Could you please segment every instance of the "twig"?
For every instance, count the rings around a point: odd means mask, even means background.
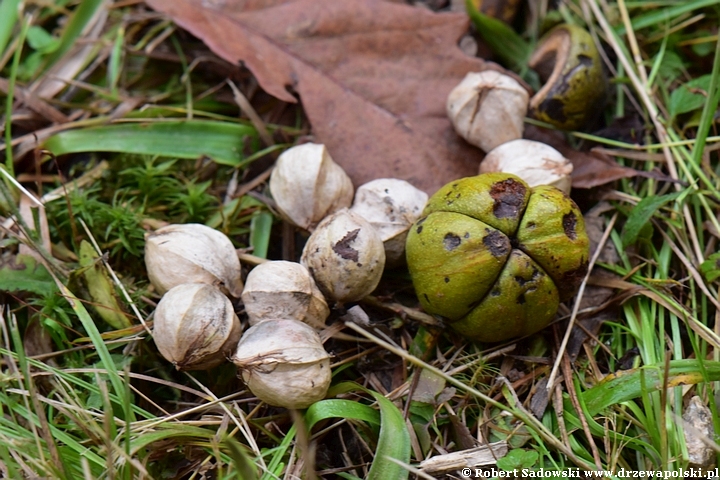
[[[551,390],[570,337],[577,316],[584,292],[587,283],[594,266],[598,259],[612,230],[617,219],[618,213],[616,212],[611,219],[597,246],[595,251],[588,265],[588,270],[580,286],[571,314],[566,331],[557,354],[556,360],[547,383],[547,391]]]

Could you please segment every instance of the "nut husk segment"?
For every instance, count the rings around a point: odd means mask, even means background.
[[[500,341],[537,331],[547,325],[556,313],[559,302],[573,295],[587,269],[589,243],[580,211],[572,200],[555,187],[541,186],[531,189],[515,175],[493,173],[462,179],[445,186],[429,200],[423,216],[410,230],[406,244],[408,266],[416,292],[423,308],[430,313],[445,316],[452,326],[469,338],[484,341]]]
[[[176,224],[163,227],[146,236],[145,255],[145,262],[149,278],[159,293],[163,294],[175,286],[186,283],[206,283],[223,288],[234,297],[239,298],[243,289],[240,264],[235,249],[226,235],[212,228],[199,224]]]
[[[244,380],[254,395],[270,405],[298,409],[305,408],[325,397],[331,380],[329,356],[323,347],[320,338],[310,326],[294,320],[267,320],[259,323],[248,329],[238,344],[236,353],[232,360],[239,368]]]
[[[316,328],[323,328],[329,313],[329,309],[325,300],[308,270],[299,263],[283,261],[271,261],[256,266],[247,277],[242,299],[249,318],[250,326],[262,321],[276,319],[291,319],[304,322]]]
[[[350,207],[353,197],[353,186],[351,180],[342,168],[333,161],[324,145],[311,143],[307,143],[290,148],[279,156],[269,182],[270,189],[278,209],[285,220],[303,229],[312,230],[326,216],[342,208]]]
[[[178,285],[171,289],[163,296],[156,309],[154,319],[153,337],[159,352],[179,370],[194,370],[207,369],[218,365],[227,359],[233,352],[241,336],[241,325],[228,298],[213,286],[200,283]]]
[[[530,99],[530,115],[538,119],[552,124],[561,129],[568,130],[578,129],[584,126],[601,111],[605,100],[607,84],[599,53],[590,34],[580,27],[569,24],[563,24],[556,27],[545,36],[529,60],[529,66],[537,71],[545,82],[541,89]]]

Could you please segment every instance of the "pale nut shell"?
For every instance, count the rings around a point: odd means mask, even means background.
[[[522,137],[525,117],[527,113],[529,98],[528,92],[513,78],[493,70],[487,70],[479,73],[469,72],[458,86],[453,89],[448,97],[446,106],[447,114],[457,133],[470,143],[487,152],[504,143]]]
[[[405,245],[408,229],[420,216],[427,202],[428,195],[404,180],[385,178],[371,181],[359,187],[356,192],[354,201],[350,211],[358,214],[368,221],[378,232],[384,244],[387,265],[398,265],[404,258]]]
[[[195,370],[206,369],[219,365],[233,353],[241,335],[242,328],[229,299],[214,286],[200,283],[178,285],[169,290],[158,303],[154,317],[153,337],[159,352],[179,370]]]
[[[145,261],[149,279],[159,293],[163,294],[177,285],[188,283],[206,283],[223,288],[232,296],[238,298],[242,294],[241,266],[234,247],[228,237],[215,229],[199,224],[173,224],[161,228],[146,236]]]
[[[295,409],[305,408],[325,397],[331,381],[331,373],[329,357],[317,333],[309,325],[293,320],[267,320],[257,324],[247,330],[238,344],[236,354],[232,359],[239,369],[244,381],[255,396],[270,405]]]
[[[333,161],[324,145],[308,143],[293,147],[282,153],[277,160],[269,182],[270,190],[282,217],[289,222],[306,230],[312,230],[326,216],[342,208],[350,206],[353,196],[353,186],[349,177],[342,168]]]
[[[571,174],[573,170],[573,164],[558,151],[549,145],[535,141],[523,139],[518,139],[500,145],[487,154],[480,166],[479,173],[501,172],[514,174],[521,178],[531,187],[542,185],[550,185],[558,188],[568,195],[571,189]]]
[[[309,238],[302,253],[301,262],[311,273],[321,291],[328,297],[340,303],[360,300],[371,293],[377,286],[382,276],[385,263],[385,253],[383,243],[376,229],[359,215],[346,209],[342,209],[323,220]]]
[[[251,325],[267,320],[278,319],[290,319],[304,322],[316,328],[324,328],[326,319],[329,315],[329,308],[322,294],[316,285],[309,271],[299,263],[284,261],[270,261],[257,266],[248,274],[242,295],[242,299]]]

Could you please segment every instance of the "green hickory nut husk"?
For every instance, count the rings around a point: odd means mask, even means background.
[[[414,287],[423,308],[429,313],[443,316],[454,329],[470,339],[486,342],[496,342],[537,332],[548,324],[556,314],[560,301],[566,301],[574,295],[587,270],[589,254],[589,243],[582,215],[575,203],[559,189],[544,185],[531,188],[517,176],[505,173],[488,173],[465,178],[447,184],[431,197],[421,217],[410,229],[406,245],[407,263]]]
[[[569,24],[561,24],[544,36],[528,62],[529,66],[538,72],[545,85],[530,99],[529,115],[564,130],[575,130],[587,125],[601,111],[605,101],[607,84],[599,53],[591,35],[581,27]]]

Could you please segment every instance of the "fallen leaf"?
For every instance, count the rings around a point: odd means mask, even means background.
[[[404,179],[431,194],[451,180],[476,174],[483,153],[463,141],[454,131],[445,113],[446,97],[468,72],[502,68],[494,64],[463,54],[456,44],[469,27],[466,14],[435,13],[419,8],[378,0],[250,0],[242,2],[219,0],[147,0],[149,6],[168,15],[180,26],[201,39],[219,56],[234,64],[242,63],[251,70],[264,90],[283,101],[297,102],[288,87],[298,93],[317,141],[326,145],[335,161],[342,165],[357,186],[375,178],[390,177]]]

